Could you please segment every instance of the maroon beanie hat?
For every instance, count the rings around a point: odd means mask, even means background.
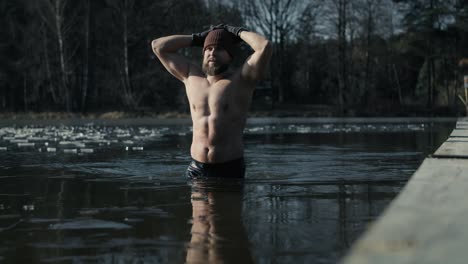
[[[206,48],[210,46],[218,46],[223,48],[228,52],[231,57],[233,57],[235,53],[236,43],[235,39],[233,34],[223,29],[215,29],[211,31],[210,31],[205,39],[203,49],[204,52]]]

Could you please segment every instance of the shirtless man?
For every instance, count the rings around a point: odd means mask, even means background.
[[[192,160],[185,175],[191,178],[206,177],[244,177],[245,171],[244,159],[243,132],[254,89],[257,80],[261,79],[264,75],[272,53],[271,43],[264,37],[256,33],[248,31],[243,28],[224,25],[218,25],[204,32],[187,35],[173,35],[159,38],[152,41],[152,49],[163,65],[171,74],[184,83],[189,103],[193,125],[193,135],[191,149]],[[244,40],[254,51],[238,69],[233,69],[231,64],[234,56],[236,43]],[[178,51],[193,46],[199,46],[203,48],[203,58],[202,67],[193,63],[187,58],[178,53]]]

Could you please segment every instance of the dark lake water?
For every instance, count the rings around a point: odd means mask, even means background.
[[[432,153],[448,136],[456,122],[450,119],[390,119],[257,119],[249,122],[245,132],[247,174],[245,180],[227,180],[191,181],[182,176],[190,160],[191,128],[187,121],[134,121],[96,122],[72,121],[22,122],[4,121],[0,125],[0,263],[336,263],[363,232],[368,224],[378,216],[398,193],[426,156]]]

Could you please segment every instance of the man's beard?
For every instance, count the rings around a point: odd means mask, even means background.
[[[229,66],[229,64],[222,64],[220,65],[216,64],[212,64],[210,67],[209,63],[204,63],[202,66],[202,68],[203,72],[207,75],[214,76],[223,73],[228,70]]]

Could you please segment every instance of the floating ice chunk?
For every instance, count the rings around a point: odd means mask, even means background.
[[[106,143],[109,141],[99,138],[92,138],[90,139],[84,140],[81,142],[86,143],[92,143],[96,144],[100,143],[101,144]]]
[[[94,149],[87,148],[83,148],[79,150],[81,151],[79,152],[84,153],[94,153]]]
[[[145,133],[149,133],[152,131],[148,129],[143,127],[140,127],[139,130],[139,132],[144,134]]]
[[[312,132],[312,128],[311,127],[301,126],[302,127],[298,127],[297,130],[298,133],[310,133]]]
[[[85,144],[80,142],[74,141],[61,141],[60,140],[59,145],[73,145],[80,148],[84,148],[85,146]]]
[[[96,219],[87,219],[85,220],[79,220],[65,223],[61,223],[50,225],[50,229],[57,230],[75,230],[96,229],[128,229],[132,227],[129,225],[124,224],[116,222],[100,220]]]
[[[103,140],[104,138],[104,136],[100,135],[91,135],[93,136],[88,136],[86,140],[97,141]]]
[[[30,143],[26,142],[28,143],[18,143],[18,147],[34,147],[35,145],[35,143]]]
[[[0,151],[7,151],[7,147],[0,147]]]
[[[26,139],[12,139],[11,138],[10,143],[28,143],[28,140]]]
[[[162,137],[163,135],[159,132],[154,132],[154,131],[148,136],[151,137]]]
[[[132,147],[132,150],[136,150],[141,151],[145,148],[141,147]]]
[[[33,211],[35,210],[35,206],[32,204],[28,205],[23,205],[23,207],[22,207],[24,211]]]
[[[145,221],[143,219],[135,218],[124,218],[124,221],[130,223],[137,223]]]
[[[64,153],[70,154],[77,153],[77,149],[64,149],[64,151],[63,149]]]
[[[134,142],[130,140],[126,140],[121,143],[128,145],[133,145],[134,143]]]
[[[48,147],[47,150],[47,152],[56,152],[56,148],[50,147]]]
[[[27,138],[27,140],[32,141],[45,141],[49,139],[48,137],[37,137],[31,136]]]
[[[253,127],[248,130],[250,132],[258,132],[264,130],[264,128],[262,127]]]
[[[116,137],[119,138],[131,137],[132,136],[128,133],[124,134],[117,134]]]
[[[80,142],[78,142],[74,143],[75,146],[79,148],[84,148],[87,146],[85,144]]]

